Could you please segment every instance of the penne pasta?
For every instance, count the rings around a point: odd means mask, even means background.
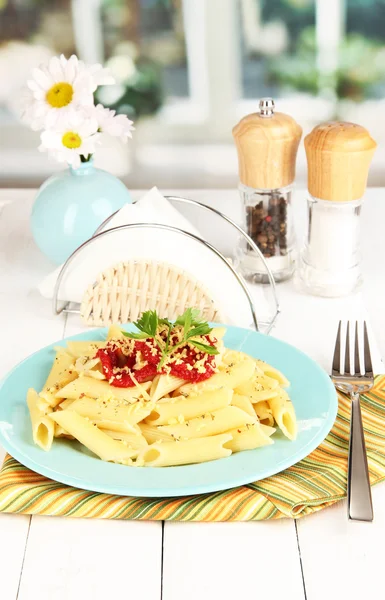
[[[173,425],[160,426],[159,429],[169,434],[176,439],[186,439],[204,437],[221,433],[256,422],[256,418],[249,415],[237,407],[231,406],[210,413],[206,413],[197,418]]]
[[[139,426],[142,434],[146,440],[148,444],[152,444],[161,441],[174,441],[174,438],[169,434],[164,431],[160,430],[159,426],[151,425],[145,422],[139,423]]]
[[[74,369],[79,376],[84,376],[93,377],[96,379],[105,380],[106,378],[101,369],[101,363],[99,358],[79,357],[75,361]]]
[[[260,360],[255,360],[256,364],[259,369],[269,377],[277,380],[280,386],[285,388],[289,387],[290,383],[288,379],[278,370],[272,366],[265,362]]]
[[[48,376],[46,381],[43,387],[43,391],[49,389],[55,386],[63,377],[67,370],[73,363],[73,357],[69,354],[61,347],[56,353],[53,365]]]
[[[176,397],[164,402],[158,402],[153,409],[151,413],[145,421],[153,425],[162,425],[169,424],[170,420],[177,422],[179,418],[183,421],[197,417],[205,413],[212,412],[225,407],[229,405],[232,399],[233,391],[225,388],[213,391],[205,392],[198,396],[190,397]]]
[[[174,465],[183,465],[198,462],[204,462],[226,457],[231,455],[231,450],[224,446],[231,438],[231,434],[223,434],[214,436],[178,442],[164,442],[152,444],[139,455],[138,462],[146,466],[157,467],[164,467]]]
[[[88,418],[100,428],[105,429],[110,429],[114,431],[133,432],[132,426],[143,420],[150,414],[151,408],[150,403],[119,404],[119,402],[113,401],[97,400],[85,397],[80,399],[74,400],[70,406],[70,410]]]
[[[104,346],[106,342],[101,340],[99,341],[73,341],[69,340],[71,341],[67,341],[67,350],[72,356],[76,358],[85,356],[94,358],[98,349]]]
[[[128,447],[136,450],[140,450],[148,446],[148,443],[145,437],[140,432],[122,432],[103,429],[103,432],[112,438],[118,440],[122,441],[127,443]]]
[[[236,406],[248,414],[254,417],[255,413],[253,405],[250,400],[247,396],[243,396],[239,394],[234,393],[232,398],[231,405]]]
[[[240,351],[226,349],[223,355],[223,369],[226,365],[228,366],[236,364],[245,360],[250,360],[250,356]],[[255,374],[263,375],[263,370],[259,369],[254,360],[254,370]]]
[[[47,451],[51,448],[54,436],[54,424],[47,415],[53,410],[47,403],[44,408],[44,406],[36,391],[34,389],[30,388],[27,393],[27,403],[30,415],[32,427],[32,433],[34,442],[44,450]]]
[[[230,449],[233,452],[238,452],[246,450],[250,450],[268,445],[272,445],[273,441],[260,424],[257,422],[254,424],[229,431],[232,437],[232,439],[225,443],[225,447]]]
[[[248,397],[252,403],[256,403],[267,400],[277,395],[279,390],[279,386],[278,381],[264,375],[257,375],[236,387],[236,393],[243,395]]]
[[[226,332],[226,328],[224,327],[214,327],[211,332],[210,334],[210,338],[213,339],[222,340]]]
[[[276,432],[276,428],[260,423],[260,426],[263,432],[270,437],[271,436]]]
[[[140,391],[137,387],[121,388],[110,386],[107,381],[99,381],[89,377],[84,376],[77,379],[60,390],[56,395],[57,398],[65,398],[76,399],[83,395],[92,398],[111,398],[111,397],[133,403],[137,401],[140,397]],[[148,390],[152,382],[147,382],[140,385],[144,390]]]
[[[191,395],[223,387],[234,389],[250,379],[254,373],[255,367],[253,360],[249,358],[246,360],[240,361],[232,366],[228,366],[222,371],[213,375],[212,377],[200,383],[194,384],[186,384],[179,388],[180,393]]]
[[[152,383],[149,394],[152,400],[156,401],[180,387],[186,382],[184,380],[171,375],[165,374],[163,375],[156,375]]]
[[[55,358],[54,365],[51,370],[43,388],[39,395],[44,400],[53,408],[60,402],[56,397],[56,393],[63,387],[77,378],[78,374],[74,368],[73,357],[60,348],[57,352]]]
[[[297,435],[297,424],[295,414],[294,407],[287,394],[283,389],[281,393],[276,397],[269,400],[269,405],[276,423],[286,437],[291,440],[295,440]]]
[[[54,437],[58,438],[63,437],[69,439],[75,439],[73,436],[69,435],[67,431],[63,429],[64,428],[56,423],[54,425]]]
[[[76,439],[103,460],[129,464],[132,457],[136,455],[136,451],[130,448],[122,442],[113,439],[104,433],[88,420],[72,410],[65,410],[49,414],[53,422],[58,424]]]
[[[111,325],[109,328],[107,335],[107,340],[116,339],[124,339],[125,337],[123,333],[121,328],[117,325]]]
[[[265,401],[254,404],[254,409],[260,423],[269,427],[273,427],[275,423],[272,410],[269,405],[267,401]]]
[[[60,399],[60,404],[57,405],[57,407],[63,410],[68,409],[70,406],[75,400],[73,399]]]

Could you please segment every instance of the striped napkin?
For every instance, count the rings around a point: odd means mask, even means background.
[[[182,498],[149,499],[117,496],[90,492],[63,485],[37,474],[21,465],[13,457],[7,456],[0,473],[0,512],[114,519],[194,521],[239,521],[275,519],[287,517],[298,518],[320,510],[346,497],[348,447],[350,412],[350,399],[339,393],[339,408],[337,418],[332,430],[322,444],[306,458],[283,472],[259,482],[225,491]],[[372,391],[362,397],[362,408],[371,484],[375,484],[385,479],[385,376],[378,376]]]

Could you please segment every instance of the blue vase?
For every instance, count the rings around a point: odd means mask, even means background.
[[[41,186],[36,197],[32,211],[31,222],[32,233],[36,243],[42,252],[52,261],[57,264],[63,263],[72,253],[75,249],[92,236],[95,231],[105,219],[124,205],[132,201],[130,194],[125,186],[119,179],[105,171],[94,167],[92,161],[83,164],[77,169],[69,169],[52,176]]]

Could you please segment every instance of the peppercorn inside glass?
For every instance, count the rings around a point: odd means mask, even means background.
[[[245,230],[258,247],[266,260],[276,280],[281,281],[289,278],[293,273],[294,267],[293,252],[294,240],[291,210],[291,186],[275,190],[257,190],[241,185],[240,190],[245,207]],[[251,281],[260,282],[268,282],[266,267],[257,252],[247,243],[241,243],[241,268],[243,275]]]

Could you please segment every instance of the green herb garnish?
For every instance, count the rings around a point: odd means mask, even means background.
[[[140,319],[134,323],[139,332],[123,332],[125,336],[133,339],[142,340],[148,338],[153,339],[161,353],[161,359],[156,370],[160,371],[168,358],[176,349],[189,343],[201,351],[208,354],[213,355],[218,354],[218,350],[213,346],[204,343],[194,338],[210,334],[212,330],[208,323],[201,318],[199,310],[188,308],[182,315],[177,318],[174,325],[167,319],[159,319],[155,310],[147,311],[143,313]],[[169,346],[173,328],[179,325],[183,327],[183,339],[176,344]],[[159,327],[163,325],[168,328],[167,335],[165,341],[159,334]]]

